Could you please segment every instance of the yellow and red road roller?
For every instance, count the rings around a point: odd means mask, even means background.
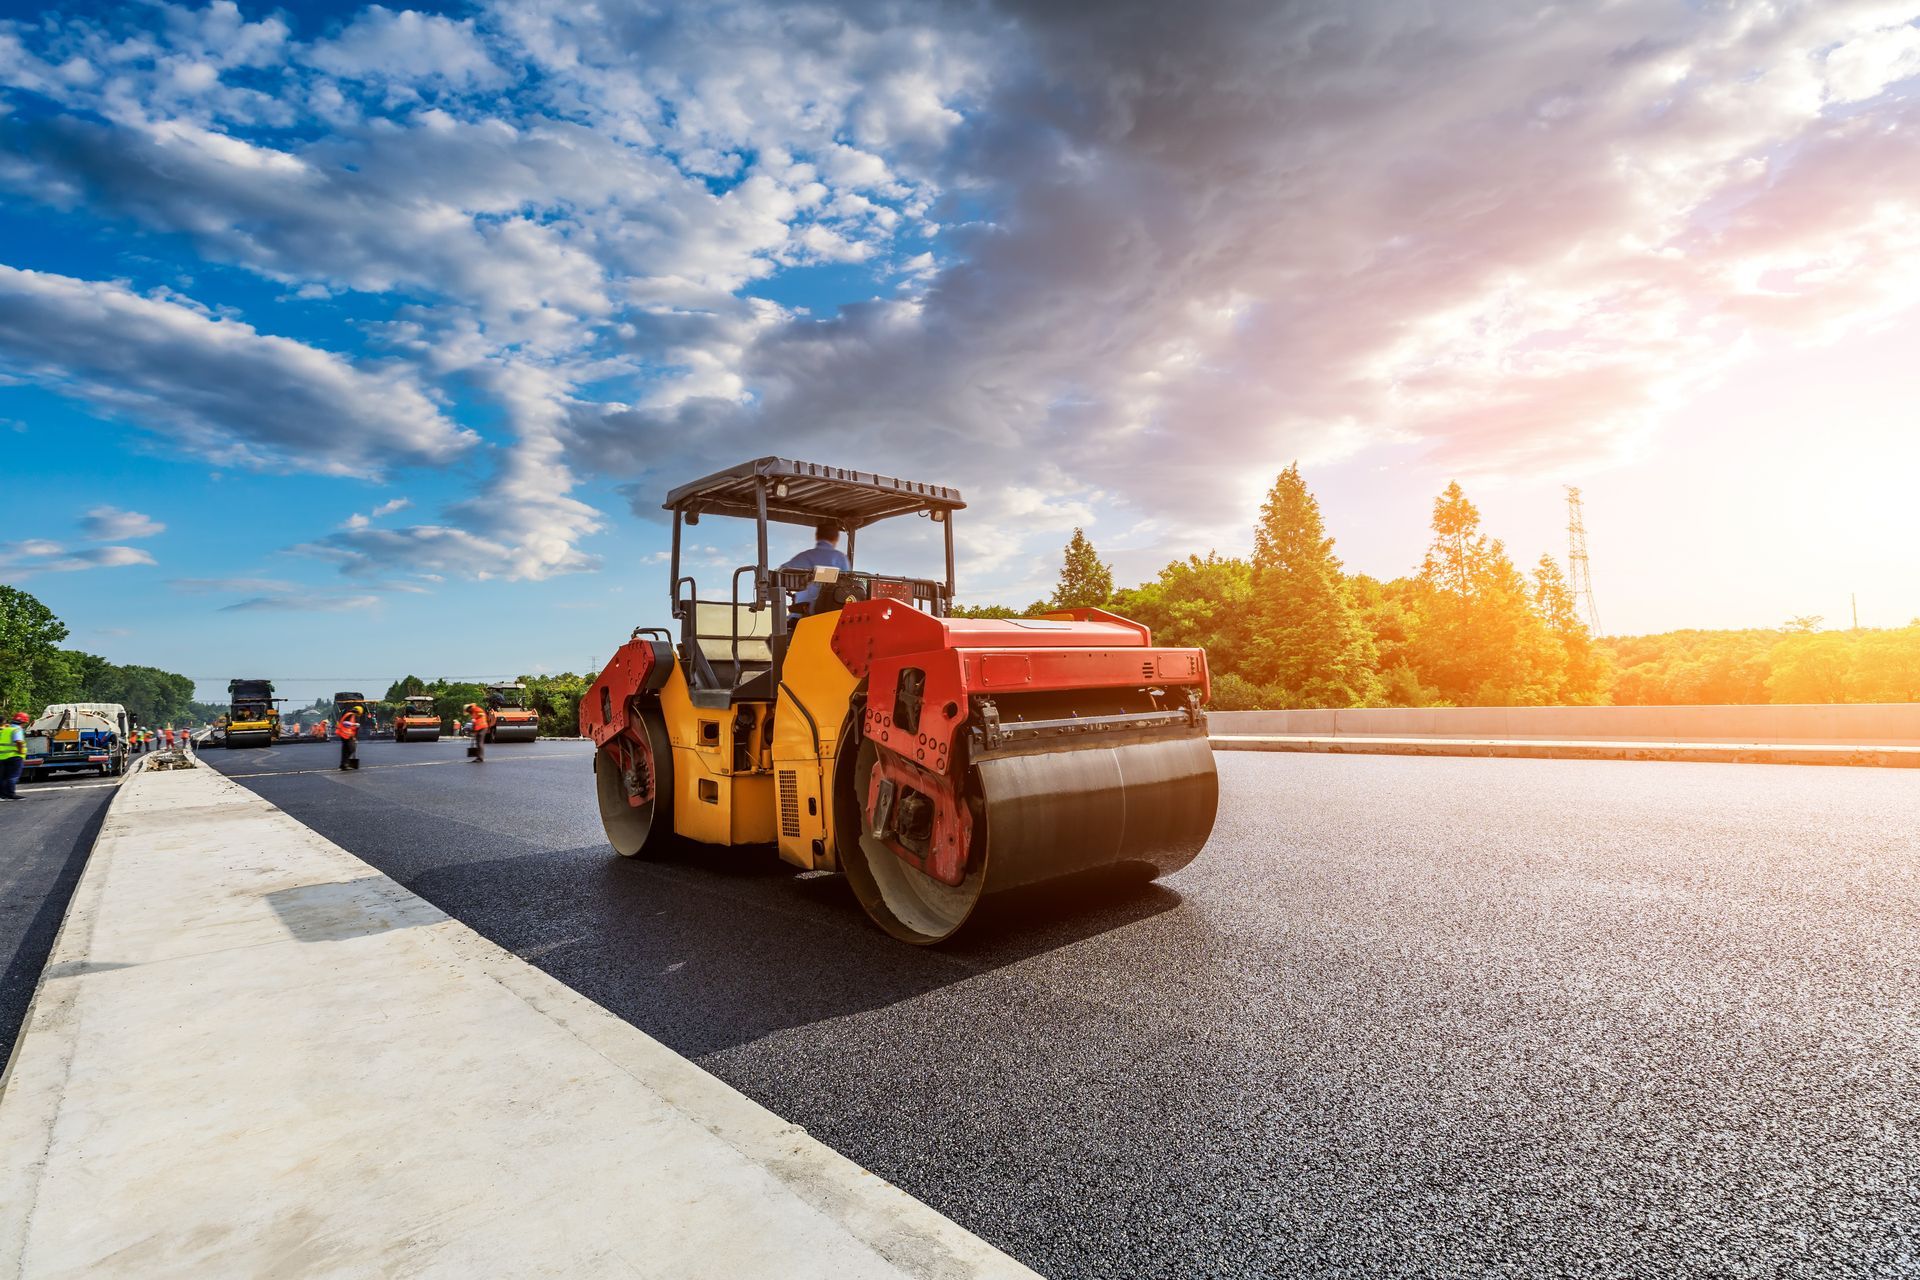
[[[717,845],[776,843],[780,857],[800,868],[843,872],[868,915],[894,938],[925,945],[951,937],[989,894],[1095,868],[1128,865],[1156,875],[1184,868],[1205,844],[1217,813],[1217,777],[1205,727],[1210,678],[1203,650],[1153,646],[1148,628],[1095,608],[1013,620],[953,618],[954,515],[966,506],[956,489],[777,458],[759,458],[672,490],[672,612],[680,633],[637,627],[580,700],[581,730],[594,741],[598,803],[609,840],[620,855],[646,857],[674,837]],[[944,530],[946,571],[943,580],[869,572],[854,559],[857,531],[881,519],[924,516]],[[734,570],[726,597],[706,596],[681,564],[682,528],[710,515],[745,518],[757,524],[757,562]],[[776,568],[769,561],[769,524],[843,528],[852,570]]]

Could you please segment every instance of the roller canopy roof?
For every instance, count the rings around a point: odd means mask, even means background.
[[[665,509],[704,514],[711,513],[752,519],[756,517],[755,488],[763,478],[770,482],[767,495],[768,519],[807,526],[829,518],[853,529],[887,518],[926,510],[953,511],[966,505],[957,489],[864,472],[768,456],[732,467],[671,490],[664,505]],[[786,496],[778,495],[783,484]]]

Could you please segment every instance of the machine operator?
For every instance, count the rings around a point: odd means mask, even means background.
[[[782,565],[782,569],[813,569],[832,567],[844,573],[851,570],[850,560],[836,545],[841,531],[837,521],[822,521],[815,526],[816,543],[813,548],[800,552]],[[821,588],[818,581],[810,584],[795,596],[793,612],[797,616],[804,616],[812,612]]]

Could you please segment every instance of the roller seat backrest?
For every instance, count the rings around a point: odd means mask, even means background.
[[[743,604],[695,602],[695,639],[702,653],[710,662],[732,662],[735,657],[734,636],[739,635],[738,658],[742,664],[771,665],[773,658],[770,641],[774,617],[770,608],[755,612]]]

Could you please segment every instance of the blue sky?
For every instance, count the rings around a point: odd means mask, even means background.
[[[1583,485],[1607,630],[1772,624],[1802,612],[1895,625],[1918,613],[1910,373],[1920,275],[1920,152],[1910,118],[1920,36],[1899,5],[1621,5],[1513,18],[1505,4],[1310,6],[996,3],[686,4],[260,5],[14,6],[0,26],[0,453],[26,514],[0,546],[0,576],[44,598],[88,650],[192,673],[210,695],[236,673],[277,675],[295,698],[412,674],[481,676],[588,667],[665,608],[663,490],[702,471],[772,452],[961,485],[974,505],[959,524],[964,598],[1022,603],[1042,592],[1072,527],[1083,524],[1126,582],[1189,550],[1244,551],[1261,490],[1299,458],[1351,567],[1390,577],[1418,564],[1430,497],[1457,476],[1522,560],[1564,548],[1562,484]],[[928,568],[934,555],[912,529],[862,547]],[[720,539],[697,553],[720,572],[740,551]]]

